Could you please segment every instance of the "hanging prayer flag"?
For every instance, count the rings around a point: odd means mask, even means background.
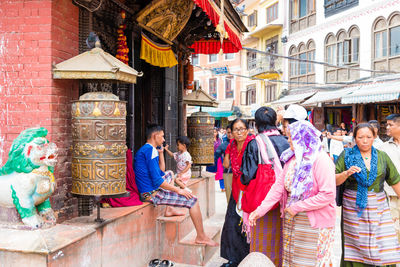
[[[177,65],[178,63],[174,54],[170,46],[156,43],[148,37],[142,33],[142,37],[140,57],[142,59],[154,66],[165,67],[171,67]]]

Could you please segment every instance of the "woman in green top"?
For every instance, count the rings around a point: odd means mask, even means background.
[[[370,266],[394,266],[400,263],[400,246],[394,229],[394,225],[384,190],[384,181],[391,185],[400,198],[400,176],[391,160],[385,152],[376,149],[372,146],[375,136],[375,132],[371,125],[362,122],[354,128],[354,135],[356,146],[346,149],[339,157],[336,164],[336,185],[344,184],[342,219],[342,239],[343,249],[341,266],[347,267]]]

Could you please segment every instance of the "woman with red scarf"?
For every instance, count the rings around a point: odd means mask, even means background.
[[[237,119],[232,122],[232,129],[233,139],[226,149],[223,166],[228,169],[230,163],[233,175],[232,184],[232,194],[228,206],[221,237],[221,256],[229,261],[220,267],[235,267],[249,254],[249,245],[245,233],[243,233],[241,224],[242,220],[241,215],[237,214],[241,212],[241,208],[240,201],[238,206],[240,192],[243,187],[240,182],[240,178],[242,174],[241,169],[243,154],[248,144],[255,136],[248,136],[248,123],[242,119]]]

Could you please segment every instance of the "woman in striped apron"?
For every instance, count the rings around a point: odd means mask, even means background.
[[[376,149],[372,146],[375,136],[375,132],[372,126],[366,123],[361,123],[354,128],[355,147],[347,149],[340,155],[336,164],[336,185],[344,184],[342,216],[342,237],[343,249],[341,266],[348,267],[377,266],[395,266],[400,263],[400,246],[395,230],[384,188],[385,181],[391,186],[400,198],[400,176],[391,160],[385,152]]]
[[[250,214],[249,220],[250,226],[255,226],[256,220],[266,214],[279,200],[283,221],[283,253],[282,266],[293,267],[299,267],[332,266],[332,248],[334,241],[334,228],[336,215],[335,200],[336,187],[334,165],[327,153],[323,151],[320,139],[321,133],[308,121],[301,120],[288,125],[288,133],[290,148],[283,152],[280,159],[286,163],[282,172],[261,204],[255,211]]]

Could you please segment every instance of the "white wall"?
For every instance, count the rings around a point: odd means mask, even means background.
[[[289,35],[288,27],[285,29],[285,33],[288,37],[288,41],[283,47],[285,55],[289,55],[289,49],[292,44],[297,46],[301,42],[307,43],[308,39],[314,39],[316,46],[316,61],[324,61],[324,55],[325,39],[328,33],[332,32],[336,35],[341,28],[347,30],[353,25],[357,25],[360,31],[360,68],[371,69],[372,25],[377,17],[382,16],[387,19],[390,14],[395,11],[400,11],[400,0],[359,0],[359,5],[325,18],[324,9],[324,1],[320,0],[316,0],[316,25],[295,33]],[[315,65],[316,83],[324,83],[324,67],[321,65]],[[288,68],[287,60],[285,60],[285,79],[288,79]],[[371,72],[360,72],[360,78],[370,76]],[[289,7],[287,6],[286,11],[287,17],[289,22]]]

